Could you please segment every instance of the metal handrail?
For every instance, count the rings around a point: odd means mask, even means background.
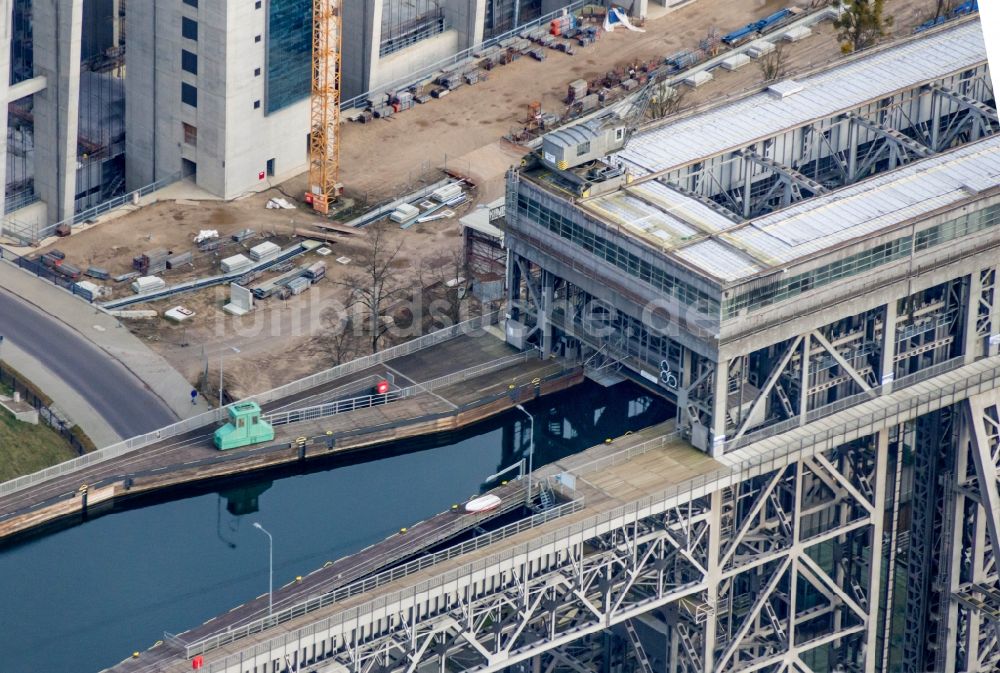
[[[506,548],[491,555],[412,586],[374,599],[307,625],[281,634],[210,663],[206,668],[207,673],[221,673],[247,657],[277,649],[318,632],[329,631],[393,604],[418,601],[418,596],[434,592],[449,584],[472,580],[475,575],[495,566],[526,557],[539,549],[595,538],[624,518],[652,515],[674,505],[701,497],[717,490],[787,466],[794,455],[802,451],[831,442],[845,443],[867,430],[871,426],[910,412],[932,403],[953,404],[970,396],[993,390],[1000,382],[1000,364],[995,365],[936,391],[918,395],[853,419],[846,419],[839,425],[825,430],[804,432],[797,442],[793,439],[780,449],[769,451],[767,455],[748,455],[740,462],[671,486],[657,493],[540,536],[526,543]],[[994,363],[1000,362],[1000,356],[988,358]]]
[[[500,311],[495,311],[483,316],[466,320],[368,356],[351,361],[248,398],[261,404],[280,399],[311,389],[342,377],[460,336],[472,334],[484,326],[494,324],[499,320]],[[228,408],[224,407],[206,412],[154,431],[133,437],[112,445],[33,473],[0,483],[0,497],[16,492],[45,481],[76,472],[91,465],[106,461],[166,439],[180,435],[224,421],[228,416]]]
[[[261,618],[245,625],[186,645],[185,651],[188,658],[205,653],[308,613],[379,587],[445,561],[483,548],[556,519],[582,510],[585,505],[584,498],[580,497],[572,501],[521,520],[436,553],[424,556],[402,565],[354,582],[319,596],[315,596],[269,616]]]
[[[323,418],[364,408],[368,408],[410,397],[421,392],[426,392],[508,367],[528,359],[532,352],[527,351],[508,356],[436,378],[424,383],[419,383],[382,394],[369,394],[289,411],[264,414],[264,420],[275,426]]]

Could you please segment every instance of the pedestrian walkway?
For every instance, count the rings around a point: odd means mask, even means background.
[[[41,362],[24,351],[15,344],[5,341],[0,357],[6,363],[16,370],[51,399],[59,415],[67,420],[70,426],[77,425],[97,447],[109,446],[123,439],[93,407],[84,396],[71,387],[64,385],[60,378]]]
[[[164,359],[149,348],[130,332],[115,318],[73,296],[67,292],[28,273],[5,261],[0,261],[0,286],[63,323],[120,362],[141,381],[181,419],[210,410],[209,405],[199,397],[193,405],[190,398],[191,384]],[[55,395],[38,382],[36,384],[54,399]]]

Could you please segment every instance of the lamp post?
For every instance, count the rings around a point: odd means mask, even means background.
[[[258,522],[253,522],[252,526],[267,535],[269,542],[269,590],[268,594],[269,598],[269,610],[268,615],[271,616],[273,612],[273,539],[270,533]]]
[[[530,422],[529,437],[528,464],[526,505],[530,507],[533,465],[534,441],[534,421],[533,417],[521,404],[517,404],[516,408],[528,416]]]
[[[221,409],[223,405],[223,389],[224,383],[223,372],[225,352],[224,350],[220,355],[220,375],[219,398],[219,408]],[[230,350],[237,354],[241,352],[238,348],[230,346]]]

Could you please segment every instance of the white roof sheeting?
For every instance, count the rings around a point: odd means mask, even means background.
[[[1000,185],[1000,134],[975,143],[909,165],[818,197],[812,198],[742,225],[736,225],[715,239],[705,239],[676,251],[677,255],[709,274],[724,281],[733,281],[767,267],[789,263],[827,248],[878,232],[939,208],[960,202],[970,196],[967,185],[971,182],[982,188]],[[732,254],[758,259],[759,265],[744,261],[741,267]]]
[[[969,21],[899,46],[881,51],[797,80],[804,89],[781,100],[764,91],[637,134],[617,157],[642,170],[633,171],[638,175],[684,165],[730,150],[744,147],[752,142],[882,97],[887,93],[939,78],[982,62],[986,57],[983,35],[979,21]]]

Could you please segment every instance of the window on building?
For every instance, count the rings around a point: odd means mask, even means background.
[[[185,144],[195,147],[197,146],[197,127],[186,123],[182,123]]]
[[[198,22],[186,17],[182,17],[182,36],[187,39],[196,40],[198,39]]]
[[[186,50],[182,50],[182,69],[187,72],[197,75],[198,73],[198,59],[197,55]]]
[[[261,74],[261,67],[260,69],[259,67],[254,69],[254,75],[255,77],[259,77]]]
[[[198,6],[198,0],[183,0],[184,4],[186,4],[192,7],[197,8]]]
[[[262,5],[262,1],[261,0],[257,0],[255,3],[255,9],[261,9]]]
[[[255,110],[260,108],[261,104],[261,101],[259,100],[255,100],[253,104],[253,107]]]
[[[312,75],[311,66],[312,40],[311,36],[312,18],[312,0],[269,0],[267,23],[268,39],[265,78],[265,110],[269,114],[310,96]]]
[[[260,35],[256,35],[254,39],[255,44],[256,43],[260,43],[262,39],[262,36]]]
[[[578,157],[583,156],[590,152],[591,146],[590,141],[586,141],[588,142],[580,143],[577,147],[576,153]]]
[[[182,83],[181,90],[182,102],[193,107],[197,107],[197,87],[187,83]]]

